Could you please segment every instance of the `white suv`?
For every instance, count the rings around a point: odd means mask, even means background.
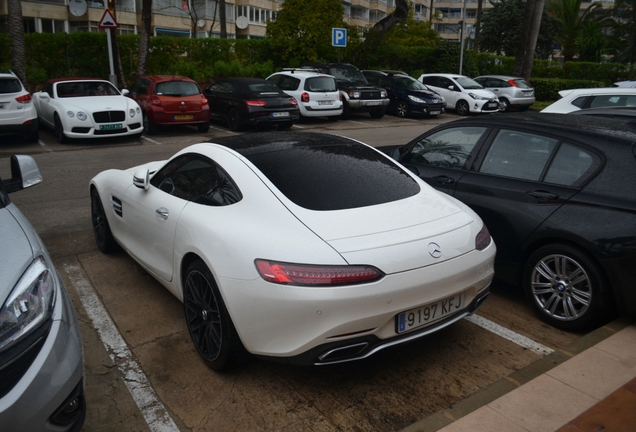
[[[298,103],[301,116],[306,117],[326,117],[331,121],[337,121],[343,110],[343,107],[340,94],[338,90],[336,81],[334,77],[317,71],[304,69],[283,69],[283,71],[275,73],[268,77],[267,80],[275,84],[287,94],[295,98]]]
[[[0,74],[0,134],[3,135],[23,134],[28,142],[37,142],[39,138],[38,129],[37,113],[30,94],[24,87],[16,75],[10,71],[2,71]]]

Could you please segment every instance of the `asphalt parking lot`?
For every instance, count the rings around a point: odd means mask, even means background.
[[[55,142],[52,131],[41,131],[39,144],[26,144],[12,137],[0,137],[0,177],[9,178],[8,155],[29,154],[35,158],[45,180],[42,184],[11,196],[42,237],[73,298],[81,325],[85,351],[88,412],[83,431],[399,431],[456,403],[585,336],[552,328],[540,322],[518,288],[494,284],[491,295],[474,319],[462,321],[446,329],[412,343],[385,350],[363,361],[318,367],[295,367],[255,360],[242,367],[220,373],[208,369],[198,357],[186,329],[182,304],[122,252],[106,256],[98,251],[92,235],[88,181],[100,171],[111,168],[128,168],[148,161],[166,159],[187,145],[232,134],[225,125],[214,123],[207,134],[200,134],[193,128],[166,129],[159,134],[139,139],[85,140],[62,145]],[[452,113],[432,119],[399,119],[388,115],[378,120],[362,115],[333,123],[320,119],[298,123],[293,130],[318,131],[348,136],[375,146],[405,143],[434,125],[459,118]]]

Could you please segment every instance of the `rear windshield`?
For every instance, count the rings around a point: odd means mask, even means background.
[[[308,146],[300,144],[277,151],[247,155],[251,162],[255,164],[286,197],[299,206],[312,210],[337,210],[370,206],[400,200],[417,194],[420,190],[419,184],[399,167],[381,154],[369,147],[355,143],[353,144],[333,144],[321,146]]]
[[[15,78],[4,78],[0,80],[0,94],[4,94],[15,93],[19,92],[23,89],[19,80]]]
[[[268,82],[266,83],[261,83],[249,84],[248,87],[250,92],[261,96],[274,95],[280,95],[281,91],[278,86],[273,83]]]
[[[528,82],[523,79],[515,79],[514,81],[517,86],[518,87],[524,89],[531,89],[532,87]]]
[[[198,85],[196,83],[184,81],[169,81],[167,82],[162,82],[157,84],[155,90],[155,94],[159,95],[172,96],[190,96],[199,94],[200,92]]]
[[[333,92],[337,91],[337,87],[335,79],[331,77],[311,77],[306,80],[304,89],[307,91],[318,92]]]

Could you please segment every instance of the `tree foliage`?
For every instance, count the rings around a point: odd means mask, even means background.
[[[272,49],[277,53],[284,64],[291,66],[298,66],[307,62],[334,61],[337,56],[337,49],[332,46],[331,39],[332,28],[349,28],[349,41],[355,40],[357,36],[357,31],[346,24],[343,20],[344,9],[341,0],[286,0],[282,5],[281,10],[277,16],[276,21],[267,23],[267,36],[271,38]]]
[[[502,0],[492,3],[493,7],[483,12],[480,35],[480,50],[493,52],[499,55],[515,56],[520,42],[521,32],[526,31],[523,27],[523,23],[526,4],[526,0]],[[544,11],[535,52],[538,58],[548,58],[553,50],[552,45],[553,37],[556,31],[557,22]]]
[[[594,52],[598,47],[602,45],[602,41],[597,41],[590,40],[590,37],[604,40],[605,36],[601,33],[594,30],[599,26],[592,26],[591,23],[598,22],[604,18],[599,12],[602,7],[600,3],[593,3],[581,11],[581,6],[582,0],[549,0],[548,5],[548,13],[559,21],[559,29],[554,38],[561,43],[562,49],[562,54],[565,61],[570,61],[581,52],[581,44],[587,45],[586,53]],[[581,35],[587,30],[587,36]],[[597,48],[590,48],[592,46]]]
[[[608,40],[608,51],[613,57],[615,61],[632,64],[636,63],[636,0],[616,0],[612,13],[612,18],[609,24],[610,28],[610,36]]]

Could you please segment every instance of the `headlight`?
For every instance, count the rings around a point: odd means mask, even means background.
[[[386,98],[387,96],[387,94],[385,90],[382,90],[381,93],[381,98]]]
[[[10,344],[51,318],[55,302],[55,276],[42,257],[38,257],[25,272],[0,310],[0,349]]]
[[[417,103],[421,103],[425,104],[426,102],[426,101],[415,96],[409,95],[408,98],[413,101]]]
[[[67,116],[71,118],[73,118],[75,116],[74,112],[70,111],[67,111]]]
[[[137,107],[136,109],[136,113],[139,114],[141,113],[140,107]]]
[[[135,117],[136,111],[135,113],[135,109],[131,108],[129,110],[129,115],[131,118]]]
[[[87,114],[81,111],[77,113],[77,118],[81,121],[85,121],[87,118]]]
[[[472,93],[468,93],[470,97],[471,97],[476,100],[489,100],[490,98],[477,95],[477,94]]]
[[[360,92],[358,91],[350,91],[349,94],[350,97],[353,98],[359,98],[360,96]]]

